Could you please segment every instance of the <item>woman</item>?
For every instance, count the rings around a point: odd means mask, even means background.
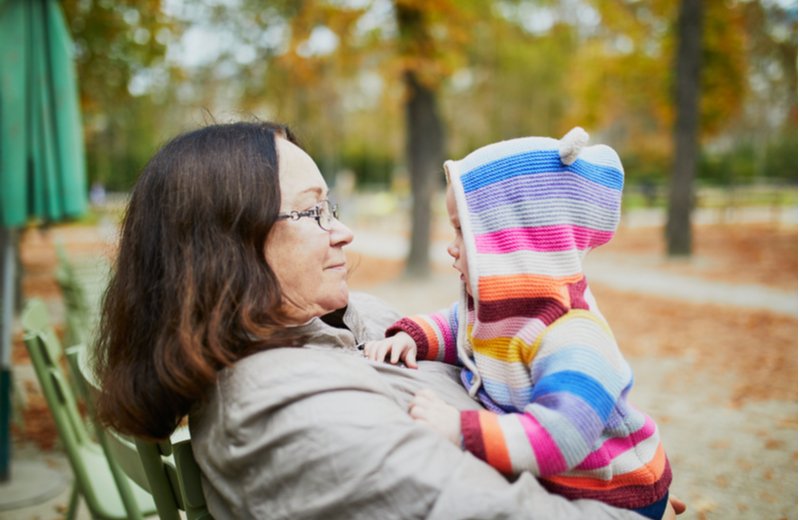
[[[103,421],[123,432],[153,438],[167,437],[185,414],[189,414],[193,448],[204,475],[204,488],[210,512],[217,518],[635,518],[634,514],[591,501],[569,501],[547,493],[527,474],[510,483],[486,465],[411,420],[405,410],[412,394],[429,386],[458,408],[477,408],[446,367],[422,363],[417,371],[365,360],[359,347],[366,340],[377,339],[398,316],[375,299],[348,293],[344,247],[352,241],[352,232],[336,219],[336,207],[327,200],[327,186],[313,160],[299,148],[287,128],[267,123],[239,123],[212,126],[179,136],[163,147],[146,166],[133,192],[123,226],[116,269],[105,298],[96,362],[103,393],[97,408]]]

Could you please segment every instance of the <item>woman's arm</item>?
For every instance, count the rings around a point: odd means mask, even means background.
[[[534,519],[639,518],[629,512],[615,509],[593,501],[569,501],[546,492],[531,475],[524,475],[510,483],[490,467],[411,419],[390,386],[368,362],[354,357],[304,349],[283,349],[259,354],[247,369],[221,382],[216,396],[192,420],[192,434],[196,457],[204,473],[210,511],[218,517],[234,516],[244,518],[434,518],[529,518]]]

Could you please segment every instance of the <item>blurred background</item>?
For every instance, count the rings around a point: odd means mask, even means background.
[[[15,269],[4,281],[4,315],[34,296],[46,299],[62,335],[69,310],[55,271],[69,261],[94,319],[116,244],[116,230],[130,190],[144,164],[160,145],[177,133],[213,122],[260,119],[287,123],[319,166],[356,237],[350,251],[352,287],[381,295],[403,312],[428,311],[451,302],[459,289],[444,249],[450,236],[444,208],[442,163],[490,142],[527,135],[561,136],[574,126],[584,126],[594,143],[608,143],[619,152],[626,171],[623,219],[617,238],[587,260],[588,279],[638,378],[633,398],[659,422],[675,475],[674,493],[690,504],[685,518],[795,518],[797,514],[797,0],[414,0],[65,0],[36,2],[56,8],[67,32],[76,88],[78,148],[85,150],[74,169],[79,193],[56,215],[30,209],[4,235]],[[69,480],[71,475],[25,354],[18,323],[12,321],[6,368],[14,373],[10,410],[10,474],[0,488],[0,518],[59,518],[68,499],[63,486],[41,499],[14,502],[14,459],[43,461]],[[22,0],[0,0],[0,24],[6,18]],[[6,34],[5,58],[23,42]],[[4,133],[0,151],[12,149],[10,133]],[[17,174],[4,162],[3,178]]]
[[[313,0],[297,1],[199,0],[102,1],[70,0],[61,2],[74,42],[89,184],[122,194],[131,187],[141,167],[159,144],[179,132],[205,123],[255,117],[283,122],[294,128],[332,186],[348,191],[389,193],[392,198],[380,204],[388,214],[396,203],[407,209],[412,191],[416,197],[411,269],[424,272],[428,195],[443,183],[440,164],[490,142],[526,135],[560,136],[576,124],[586,127],[595,142],[608,142],[618,150],[627,169],[627,206],[672,206],[675,235],[684,234],[690,205],[792,204],[797,181],[797,15],[796,0],[725,0],[705,2],[670,0],[499,0]],[[679,254],[691,252],[687,238],[674,237],[670,249]]]

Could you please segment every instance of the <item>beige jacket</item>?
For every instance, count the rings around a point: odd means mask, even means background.
[[[406,409],[413,392],[428,386],[461,410],[479,407],[459,384],[455,367],[433,362],[421,362],[418,370],[367,361],[355,346],[363,340],[382,338],[384,329],[399,317],[375,298],[354,294],[343,320],[349,329],[332,327],[318,318],[302,328],[315,340],[305,348],[275,349],[252,355],[222,373],[206,404],[191,415],[190,424],[194,453],[204,475],[204,488],[210,512],[218,519],[463,519],[525,518],[536,519],[634,519],[640,516],[592,501],[571,501],[547,493],[530,474],[525,473],[511,483],[490,467],[409,418]]]

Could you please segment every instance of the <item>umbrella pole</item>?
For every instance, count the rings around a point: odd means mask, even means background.
[[[16,241],[16,230],[0,226],[0,263],[2,278],[0,282],[0,288],[3,302],[0,319],[0,482],[7,482],[10,477],[10,451],[11,442],[10,427],[11,405],[11,352],[12,346],[11,342],[13,318],[16,301],[14,293],[15,283],[16,257],[15,253]]]

